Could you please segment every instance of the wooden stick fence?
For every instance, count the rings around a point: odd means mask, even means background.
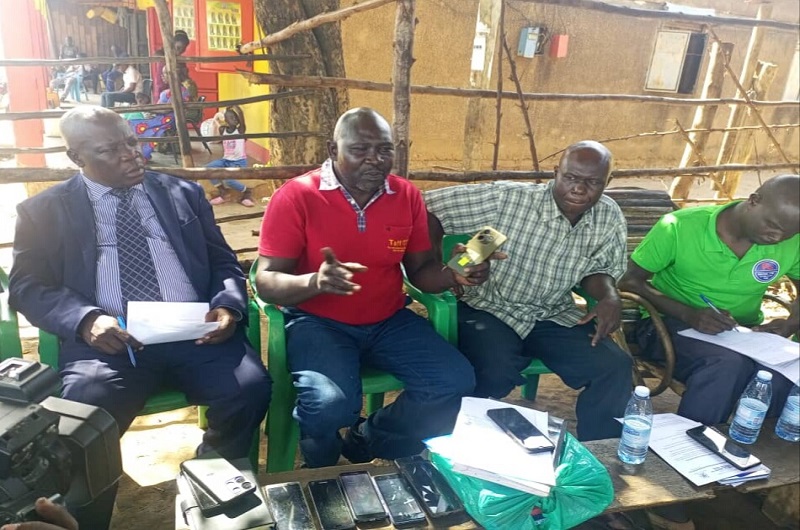
[[[318,167],[316,164],[306,166],[278,166],[258,168],[194,168],[154,167],[149,169],[189,180],[199,181],[213,179],[288,180]],[[707,175],[715,171],[737,171],[798,170],[800,163],[774,163],[770,164],[732,164],[712,166],[616,169],[613,173],[614,178],[647,177],[672,177],[682,175]],[[519,180],[554,179],[553,171],[481,171],[457,172],[424,171],[410,171],[409,176],[410,180],[457,183],[470,183],[500,180]],[[61,169],[49,168],[0,168],[0,184],[63,181],[75,175],[78,170],[66,168]]]

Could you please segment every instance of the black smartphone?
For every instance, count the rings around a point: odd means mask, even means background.
[[[270,485],[265,488],[266,497],[278,530],[316,530],[312,519],[310,510],[303,494],[301,486],[297,481],[287,483]]]
[[[344,494],[354,520],[358,523],[364,523],[384,520],[388,516],[384,508],[377,491],[368,472],[363,471],[341,473],[339,479],[341,483]]]
[[[337,479],[329,479],[325,480],[312,481],[308,483],[309,492],[317,513],[322,530],[349,530],[355,528],[355,523],[351,515],[341,488]]]
[[[397,468],[409,484],[417,498],[421,503],[422,507],[429,517],[434,518],[442,517],[463,511],[463,506],[460,500],[444,478],[431,462],[418,455],[402,458],[394,460]]]
[[[528,420],[523,415],[513,408],[509,407],[493,409],[487,410],[487,416],[524,449],[530,453],[549,452],[554,450],[554,446],[550,439],[540,431]]]
[[[254,492],[257,486],[251,481],[245,478],[241,471],[228,461],[221,457],[201,458],[184,461],[180,465],[182,472],[190,479],[193,484],[202,488],[218,505],[225,505],[243,496]]]
[[[426,522],[425,514],[420,507],[403,478],[396,473],[372,477],[389,512],[392,525],[398,528],[420,525]]]
[[[708,426],[701,425],[686,431],[687,435],[708,449],[717,454],[737,468],[741,470],[746,470],[761,464],[760,459],[750,453],[745,449],[730,440],[723,434],[716,429]]]

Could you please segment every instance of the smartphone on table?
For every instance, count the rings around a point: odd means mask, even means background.
[[[290,482],[286,483],[270,485],[265,488],[266,497],[278,530],[315,530],[316,528],[313,522],[310,510],[303,494],[301,486],[298,482]]]
[[[241,471],[227,460],[221,457],[201,458],[203,457],[185,461],[180,464],[180,468],[189,481],[190,488],[193,488],[193,492],[204,500],[204,505],[209,506],[214,503],[221,506],[229,504],[243,496],[253,493],[256,488],[256,484],[244,476]]]
[[[750,453],[746,449],[730,440],[723,434],[713,427],[701,425],[686,431],[687,435],[724,459],[740,470],[746,470],[761,464],[760,459]]]
[[[371,478],[368,472],[364,471],[357,471],[355,472],[346,472],[339,475],[339,480],[345,495],[346,500],[354,520],[358,523],[366,523],[384,520],[388,517],[379,495]]]
[[[485,260],[507,240],[507,237],[492,227],[487,226],[483,228],[467,242],[465,251],[454,256],[447,261],[447,266],[461,275],[465,275],[464,269],[481,263]]]
[[[378,475],[373,478],[388,511],[392,525],[398,528],[424,525],[426,521],[425,515],[403,478],[397,473]]]
[[[327,479],[308,482],[308,487],[312,502],[316,510],[322,530],[349,530],[355,528],[355,523],[351,515],[339,482],[337,479]]]
[[[494,409],[487,410],[487,416],[524,449],[530,453],[550,452],[554,450],[554,446],[550,439],[546,436],[518,411],[510,407]]]
[[[434,467],[432,463],[421,456],[414,456],[397,459],[394,462],[402,475],[411,487],[416,497],[421,503],[422,507],[429,517],[433,519],[463,512],[463,504],[438,470]]]

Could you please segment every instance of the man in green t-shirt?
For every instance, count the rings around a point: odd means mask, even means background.
[[[687,385],[678,412],[682,416],[710,425],[727,421],[739,397],[760,366],[749,358],[723,347],[678,335],[679,331],[690,327],[707,334],[717,334],[741,325],[790,337],[800,326],[800,307],[796,299],[792,306],[790,316],[762,325],[761,300],[769,284],[786,274],[798,287],[800,276],[800,175],[782,175],[767,181],[746,200],[728,204],[684,209],[664,216],[647,235],[631,256],[627,271],[619,283],[619,288],[645,297],[662,313],[674,345],[676,357],[674,377]],[[649,318],[645,318],[638,324],[637,337],[645,355],[663,359],[663,350]],[[779,414],[793,383],[774,372],[772,402],[767,416]],[[716,311],[703,300],[705,296],[720,312]]]

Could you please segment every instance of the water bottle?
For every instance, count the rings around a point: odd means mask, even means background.
[[[618,449],[618,455],[621,461],[627,464],[640,464],[645,461],[652,425],[653,418],[652,406],[650,398],[650,390],[645,386],[637,386],[634,391],[626,407],[621,438]]]
[[[758,436],[770,404],[772,391],[771,385],[772,373],[765,370],[759,370],[755,378],[749,383],[740,399],[728,433],[732,439],[743,444],[753,444]]]
[[[781,438],[788,441],[795,442],[800,441],[800,388],[795,384],[789,395],[779,420],[775,429],[775,433]]]

